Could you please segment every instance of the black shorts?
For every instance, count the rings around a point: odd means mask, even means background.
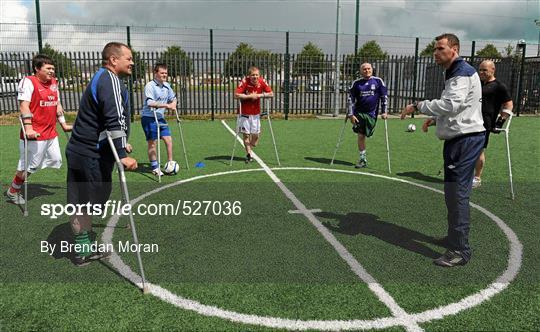
[[[485,140],[483,148],[486,149],[488,145],[489,141],[490,134],[490,130],[486,130],[485,133]]]
[[[68,168],[67,175],[67,204],[84,204],[88,203],[95,204],[103,204],[109,199],[112,186],[112,173],[115,162],[104,159],[88,157],[68,151],[66,151],[66,156]]]

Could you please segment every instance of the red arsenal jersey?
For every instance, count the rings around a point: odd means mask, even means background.
[[[270,87],[265,80],[260,76],[256,85],[252,85],[249,77],[245,77],[237,88],[235,92],[238,94],[250,94],[255,93],[259,94],[263,93],[271,93],[272,91]],[[260,98],[256,100],[245,100],[241,101],[242,109],[242,114],[249,115],[256,115],[261,113],[260,104]]]
[[[57,117],[57,108],[59,101],[58,88],[56,80],[53,78],[49,83],[42,83],[36,76],[28,76],[20,83],[19,90],[19,100],[23,100],[28,101],[27,95],[29,91],[28,87],[24,84],[32,84],[33,86],[30,103],[30,110],[33,116],[32,121],[32,128],[41,135],[36,140],[48,140],[57,137],[56,125]],[[22,130],[21,131],[21,139],[23,139]]]

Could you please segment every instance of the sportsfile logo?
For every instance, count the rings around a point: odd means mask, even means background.
[[[126,216],[130,215],[149,216],[174,216],[178,215],[191,216],[205,216],[209,215],[218,216],[220,215],[227,216],[231,215],[238,216],[242,213],[242,203],[239,201],[231,201],[193,200],[178,200],[176,204],[170,203],[146,204],[139,204],[133,212],[131,204],[124,204],[120,201],[113,200],[109,200],[104,204],[93,204],[89,203],[83,204],[41,204],[41,215],[54,219],[64,215],[71,216],[78,215],[99,216],[103,219],[109,216],[115,215]]]
[[[92,204],[89,202],[85,204],[41,204],[41,216],[50,216],[50,219],[56,219],[60,216],[67,215],[67,216],[82,215],[97,216],[102,215],[102,218],[106,218],[109,215],[129,215],[131,212],[131,204],[122,204],[121,201],[109,200],[104,204]]]

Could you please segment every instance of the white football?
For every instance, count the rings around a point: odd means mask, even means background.
[[[180,168],[177,162],[175,161],[170,161],[166,163],[164,167],[163,172],[168,175],[173,175],[177,174]]]
[[[416,128],[415,124],[409,124],[407,128],[407,131],[409,132],[413,132],[417,129]]]

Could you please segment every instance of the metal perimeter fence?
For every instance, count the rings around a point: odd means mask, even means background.
[[[62,104],[67,111],[76,111],[82,94],[93,74],[101,66],[101,47],[110,40],[125,42],[135,50],[133,75],[125,81],[129,88],[132,114],[138,114],[143,104],[144,85],[152,78],[152,66],[158,62],[165,62],[169,65],[170,81],[178,98],[178,108],[181,114],[211,116],[237,112],[234,91],[249,66],[257,65],[276,95],[270,102],[271,111],[284,113],[286,118],[289,114],[317,114],[345,112],[348,86],[358,77],[359,65],[364,62],[372,63],[375,75],[381,77],[388,87],[390,112],[398,112],[411,101],[439,97],[444,85],[443,71],[430,56],[420,56],[419,49],[430,42],[430,38],[419,38],[376,36],[360,36],[357,44],[354,35],[340,35],[341,55],[330,54],[336,37],[331,34],[280,32],[163,28],[59,25],[44,25],[46,32],[42,41],[55,50],[54,57]],[[2,71],[2,80],[0,88],[0,106],[2,114],[17,112],[16,85],[22,77],[31,73],[31,58],[36,54],[35,25],[23,24],[0,24],[0,34],[3,40],[0,50],[0,64]],[[497,69],[497,78],[508,86],[514,99],[514,109],[519,113],[537,113],[540,108],[540,57],[524,57],[527,53],[522,49],[521,54],[494,59]],[[374,39],[386,54],[375,58],[355,56],[351,45],[359,45]],[[470,56],[463,57],[477,68],[483,59],[475,56],[477,41],[467,44],[462,43],[462,55],[470,50]],[[311,41],[322,53],[312,56],[304,55],[300,49]],[[251,46],[252,54],[241,54],[233,51],[241,42]],[[175,52],[166,52],[170,46],[178,46]]]

